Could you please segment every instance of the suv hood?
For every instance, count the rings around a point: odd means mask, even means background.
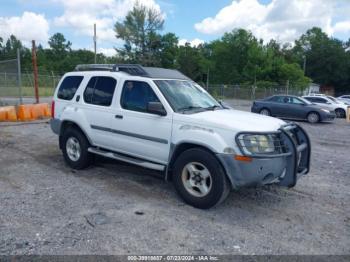
[[[240,131],[268,132],[277,130],[283,125],[287,123],[279,119],[254,113],[231,109],[222,109],[224,110],[206,111],[192,114],[184,115],[181,114],[181,116],[185,116],[186,122],[195,123],[202,126],[204,125],[208,126],[228,129]],[[182,117],[177,120],[183,120]]]

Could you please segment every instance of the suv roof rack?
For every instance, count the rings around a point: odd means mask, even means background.
[[[154,67],[144,67],[138,64],[82,64],[76,66],[75,71],[103,71],[120,72],[124,72],[130,75],[135,76],[139,76],[153,78],[172,79],[191,80],[189,78],[177,70],[173,69],[169,69]]]
[[[114,65],[112,64],[80,64],[75,67],[75,71],[110,71],[112,70]]]
[[[130,74],[128,75],[138,76],[142,76],[149,77],[149,76],[142,66],[138,64],[115,64],[113,68],[113,71],[120,72],[120,71]]]

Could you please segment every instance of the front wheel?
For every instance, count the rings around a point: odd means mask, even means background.
[[[88,151],[89,143],[84,134],[75,128],[68,128],[64,133],[62,138],[63,140],[63,145],[62,150],[64,158],[67,164],[71,167],[75,169],[82,169],[86,167],[91,163],[92,155]]]
[[[346,113],[345,110],[338,108],[340,109],[336,109],[335,112],[337,118],[345,118],[346,117]]]
[[[308,114],[307,119],[309,123],[316,123],[320,121],[320,117],[319,117],[318,113],[314,112],[312,112]]]
[[[261,109],[259,113],[262,115],[269,116],[271,116],[271,114],[269,110],[265,108],[264,108],[262,109]]]
[[[216,157],[208,151],[198,148],[190,149],[184,152],[179,156],[174,165],[173,181],[176,190],[186,203],[197,208],[206,209],[210,208],[222,202],[229,195],[229,182],[222,167]]]

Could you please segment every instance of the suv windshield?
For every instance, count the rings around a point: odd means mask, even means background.
[[[154,80],[154,81],[171,106],[175,112],[199,112],[205,110],[214,110],[218,108],[222,108],[222,106],[209,94],[199,85],[196,83],[191,81],[177,80]]]

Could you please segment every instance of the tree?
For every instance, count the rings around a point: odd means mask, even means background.
[[[71,47],[72,43],[71,42],[66,40],[63,34],[59,33],[56,33],[52,36],[51,36],[48,42],[49,45],[53,52],[54,53],[57,55],[61,55],[67,53],[65,52],[71,51]]]
[[[288,64],[286,63],[279,68],[278,75],[280,82],[284,80],[289,82],[292,86],[301,87],[306,87],[309,83],[310,85],[310,79],[304,76],[304,72],[303,71],[297,63]]]
[[[201,51],[201,46],[197,47],[191,47],[189,43],[186,43],[185,46],[180,46],[178,51],[177,62],[177,68],[183,73],[192,79],[199,82],[203,81],[203,77],[202,77],[205,72],[205,69],[201,66],[204,66],[202,62],[203,58]]]
[[[12,35],[7,39],[5,46],[4,47],[4,52],[6,55],[15,56],[16,56],[17,50],[18,49],[23,50],[24,48],[20,40],[17,39],[16,36]]]
[[[350,62],[349,57],[346,53],[343,42],[337,39],[329,38],[320,28],[314,27],[301,36],[298,40],[295,41],[295,46],[293,49],[294,54],[300,64],[302,63],[304,55],[306,58],[306,75],[312,79],[313,81],[322,85],[328,85],[333,86],[336,88],[344,88],[349,85],[350,79],[349,75],[350,67]]]
[[[161,41],[160,54],[161,52],[160,58],[161,66],[167,68],[175,68],[176,66],[176,61],[178,53],[179,48],[178,47],[178,38],[175,34],[171,33],[167,33],[161,37]]]
[[[238,29],[229,33],[225,33],[222,38],[211,43],[212,53],[211,59],[212,59],[214,66],[214,72],[211,73],[211,79],[216,83],[224,83],[228,84],[239,83],[246,81],[254,81],[255,77],[258,72],[260,63],[262,59],[262,49],[259,42],[252,34],[252,33],[242,29]]]
[[[160,12],[153,8],[149,8],[137,2],[132,9],[127,15],[125,19],[122,23],[118,22],[115,25],[114,29],[116,33],[116,37],[125,41],[124,48],[120,49],[116,49],[123,58],[132,62],[139,63],[146,65],[156,65],[160,63],[158,53],[161,41],[161,37],[157,32],[163,29],[164,20]]]

